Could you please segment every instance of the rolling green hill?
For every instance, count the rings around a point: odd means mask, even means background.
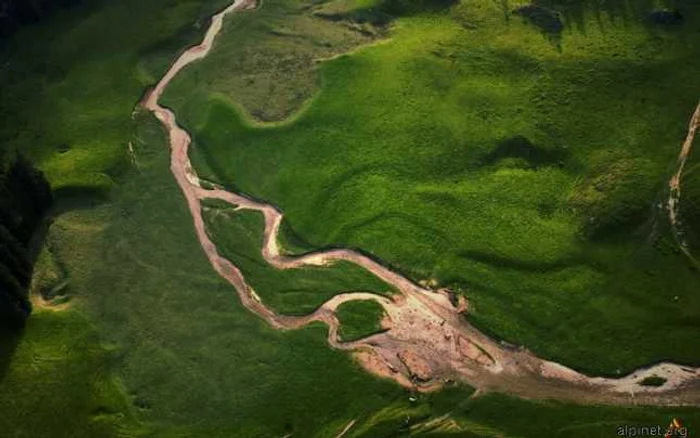
[[[225,33],[211,56],[179,76],[164,96],[196,139],[193,157],[201,175],[239,191],[276,204],[286,214],[286,231],[312,248],[340,245],[366,250],[417,280],[436,278],[440,284],[466,294],[473,305],[469,318],[488,333],[584,371],[611,375],[663,359],[698,364],[700,296],[695,291],[700,275],[676,248],[668,229],[665,211],[658,209],[700,91],[694,79],[700,69],[697,56],[699,9],[690,2],[682,2],[682,23],[658,23],[653,2],[594,7],[584,2],[551,2],[563,27],[555,32],[518,9],[526,3],[482,0],[449,5],[438,3],[344,3],[346,17],[390,15],[389,36],[379,44],[319,64],[320,92],[291,119],[264,125],[252,119],[234,88],[206,78],[223,74],[223,66],[248,70],[247,52],[268,53],[271,39],[263,33],[243,51],[231,46],[235,32]],[[262,14],[236,26],[237,31],[265,29],[270,19]],[[276,44],[288,43],[290,59],[296,56],[292,36],[275,37]],[[310,15],[323,22],[327,5],[311,7]],[[243,93],[248,96],[256,89],[253,83]]]

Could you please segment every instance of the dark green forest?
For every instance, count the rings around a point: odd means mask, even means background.
[[[18,328],[23,326],[31,310],[28,294],[32,271],[32,259],[29,248],[33,236],[52,201],[51,189],[43,174],[35,169],[28,160],[21,155],[15,157],[0,166],[0,324],[6,328]]]
[[[21,27],[38,21],[49,15],[57,9],[69,7],[81,3],[82,0],[0,0],[0,37],[5,37],[12,34]]]

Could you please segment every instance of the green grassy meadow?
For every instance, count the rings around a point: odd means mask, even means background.
[[[261,255],[262,235],[264,224],[262,215],[256,212],[244,211],[236,211],[230,206],[225,208],[209,207],[205,205],[203,214],[211,239],[216,242],[219,253],[235,264],[241,271],[250,285],[261,298],[263,302],[277,312],[292,315],[304,315],[310,313],[336,294],[346,292],[371,292],[383,295],[390,295],[393,291],[392,287],[383,282],[365,270],[348,262],[339,262],[330,267],[308,267],[290,270],[280,270],[272,269]]]
[[[386,41],[318,64],[322,89],[290,119],[262,125],[233,88],[201,80],[203,75],[222,74],[220,60],[246,68],[246,56],[230,48],[247,18],[261,28],[269,22],[265,14],[242,17],[206,60],[191,67],[173,82],[164,99],[194,136],[193,161],[203,176],[253,197],[273,202],[286,214],[285,239],[303,243],[306,248],[341,246],[363,249],[416,280],[436,278],[441,285],[467,294],[473,306],[468,319],[491,334],[588,373],[614,375],[663,359],[698,364],[700,299],[695,288],[700,275],[677,249],[669,233],[665,213],[656,206],[666,195],[667,183],[700,91],[694,78],[700,70],[697,52],[700,9],[690,2],[682,2],[684,25],[658,26],[647,18],[654,2],[594,7],[585,2],[550,2],[562,12],[567,27],[555,38],[510,10],[525,2],[463,1],[443,10],[401,8],[402,3],[343,3],[354,14],[394,11]],[[268,50],[264,39],[254,46],[263,54]],[[257,89],[250,87],[240,92],[247,96]],[[261,8],[275,9],[274,0]]]
[[[387,381],[379,381],[361,370],[346,353],[327,348],[325,327],[318,325],[290,333],[278,332],[241,306],[232,287],[215,275],[198,244],[185,203],[169,172],[165,140],[157,121],[148,118],[133,136],[139,165],[121,185],[112,191],[112,202],[97,208],[72,211],[57,218],[49,231],[53,257],[65,267],[69,280],[72,309],[64,311],[66,316],[83,314],[97,326],[100,344],[114,346],[114,369],[104,377],[124,382],[124,398],[128,400],[126,412],[139,418],[139,430],[126,433],[170,436],[276,436],[295,430],[311,434],[342,420],[347,421],[406,398],[404,390]],[[54,338],[56,349],[75,352],[56,356],[64,361],[81,360],[84,348],[99,348],[91,338],[74,347]],[[38,386],[37,392],[57,404],[65,395],[51,392],[51,386]],[[41,312],[34,315],[37,324],[59,313]],[[2,379],[0,393],[5,394],[13,380]],[[65,327],[76,335],[82,327]],[[55,436],[71,436],[66,428]],[[31,352],[32,344],[19,343]],[[90,381],[90,373],[84,373],[80,375]],[[18,366],[23,359],[17,353]],[[18,371],[25,378],[21,366]]]
[[[168,170],[167,152],[160,127],[152,118],[140,118],[134,141],[139,163],[112,192],[112,202],[62,214],[53,223],[48,234],[53,260],[65,269],[72,308],[58,312],[43,310],[35,312],[22,338],[2,344],[11,359],[0,368],[0,399],[2,428],[20,437],[127,436],[166,437],[268,437],[291,433],[321,437],[333,436],[354,418],[358,421],[348,436],[366,437],[415,436],[541,436],[543,429],[532,424],[533,414],[547,422],[548,436],[608,437],[614,424],[665,424],[673,414],[694,425],[700,422],[694,409],[580,407],[550,402],[529,402],[498,395],[470,399],[471,388],[455,387],[429,395],[412,394],[390,382],[374,378],[359,368],[345,352],[331,350],[326,343],[326,329],[322,324],[291,332],[278,332],[241,306],[232,287],[216,276],[198,244],[185,203]],[[230,233],[244,249],[247,237],[259,230],[256,213],[239,213],[242,233]],[[251,282],[267,273],[251,270]]]
[[[385,312],[382,306],[373,300],[349,301],[340,305],[337,310],[336,315],[340,323],[339,335],[340,341],[351,341],[363,338],[382,331],[381,321],[384,316]]]
[[[498,2],[470,1],[442,13],[414,13],[392,21],[370,3],[329,3],[316,6],[325,17],[307,18],[308,4],[277,0],[230,20],[211,60],[228,60],[214,68],[207,62],[189,68],[167,97],[184,123],[194,128],[198,165],[208,177],[279,204],[286,214],[284,245],[294,251],[339,244],[365,249],[418,279],[432,277],[468,293],[477,311],[470,317],[486,329],[571,365],[604,372],[664,358],[696,362],[698,300],[688,289],[697,280],[666,236],[647,246],[646,233],[581,237],[586,210],[605,216],[621,202],[645,203],[660,190],[692,109],[696,58],[682,56],[693,51],[692,21],[675,31],[646,28],[623,16],[601,16],[604,29],[583,10],[572,8],[567,16],[577,24],[564,33],[559,46],[517,17],[505,22]],[[435,436],[610,437],[621,424],[663,424],[678,415],[694,431],[700,426],[698,409],[579,406],[522,400],[495,394],[471,398],[471,388],[458,387],[420,396],[364,372],[347,353],[328,348],[324,325],[288,332],[276,331],[241,306],[232,287],[216,275],[199,246],[184,200],[168,169],[168,152],[162,128],[152,117],[131,113],[147,85],[155,81],[180,49],[198,39],[209,15],[226,1],[94,1],[23,30],[0,45],[0,142],[4,151],[22,149],[43,169],[60,196],[32,279],[34,292],[70,306],[64,310],[36,308],[21,335],[0,335],[0,437],[204,437],[335,436],[350,420],[358,420],[347,437]],[[262,299],[283,313],[304,313],[339,291],[363,289],[388,294],[386,284],[348,264],[279,273],[260,261],[261,220],[255,213],[237,213],[207,204],[208,225],[225,255],[239,264]],[[314,67],[313,58],[330,56],[387,35],[390,40]],[[306,109],[292,121],[268,127],[254,126],[241,107],[262,121],[286,117],[306,102]],[[344,325],[359,331],[373,326],[368,312],[357,313]],[[528,157],[513,156],[519,135],[529,140]],[[235,102],[228,98],[243,86],[249,93]],[[645,90],[644,101],[632,99],[631,88]],[[249,68],[246,78],[231,73],[234,68]],[[246,51],[269,45],[257,58]],[[616,108],[600,107],[599,102],[616,101]],[[348,17],[377,24],[344,22]],[[131,142],[135,161],[126,152]]]
[[[0,429],[2,436],[13,437],[117,437],[120,432],[133,436],[141,432],[121,384],[114,376],[114,365],[118,354],[115,349],[100,344],[100,336],[93,325],[79,312],[72,310],[58,312],[36,309],[20,339],[2,334],[0,342]]]

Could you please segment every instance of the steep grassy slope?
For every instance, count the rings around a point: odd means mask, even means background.
[[[588,372],[611,374],[663,359],[698,363],[700,299],[695,289],[700,276],[675,249],[656,201],[660,200],[700,90],[696,82],[699,8],[685,1],[683,25],[656,25],[649,17],[652,3],[594,8],[580,1],[577,7],[551,2],[563,12],[564,31],[554,35],[511,11],[525,2],[464,1],[440,12],[427,2],[423,11],[402,9],[401,3],[351,4],[350,10],[393,13],[390,41],[321,64],[323,89],[300,115],[287,123],[257,126],[238,110],[237,89],[198,83],[194,78],[214,70],[221,56],[234,57],[230,62],[246,65],[244,54],[216,49],[211,58],[185,71],[165,96],[195,137],[194,159],[203,175],[248,194],[276,203],[286,214],[288,231],[308,248],[341,245],[365,249],[417,279],[437,278],[441,284],[467,293],[473,304],[470,318],[488,332]],[[222,35],[224,48],[235,33]],[[265,53],[264,43],[253,47]]]

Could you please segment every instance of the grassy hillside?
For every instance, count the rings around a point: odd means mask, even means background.
[[[360,370],[344,352],[331,350],[326,346],[326,328],[317,325],[295,332],[278,332],[241,306],[232,287],[215,275],[197,242],[186,205],[169,172],[164,136],[158,123],[149,117],[133,138],[139,165],[112,194],[113,202],[99,208],[76,211],[55,222],[49,234],[53,255],[69,272],[71,301],[95,323],[105,343],[118,346],[117,375],[124,383],[129,400],[143,423],[163,432],[191,436],[276,436],[293,430],[311,433],[336,421],[347,421],[404,398],[405,391],[389,382],[380,381]],[[272,292],[263,287],[283,283],[260,276],[266,281],[258,289],[263,298]],[[98,233],[89,244],[76,245],[89,229]],[[272,275],[274,271],[268,267],[264,273]],[[370,278],[368,286],[379,282]]]
[[[0,81],[3,85],[0,95],[0,150],[22,150],[36,162],[59,192],[80,190],[103,194],[112,186],[129,162],[127,153],[131,124],[131,113],[147,85],[153,84],[172,60],[173,55],[182,47],[195,41],[200,34],[208,16],[228,4],[228,0],[183,0],[175,2],[164,0],[147,1],[123,0],[117,1],[85,0],[82,5],[58,11],[39,24],[25,27],[11,37],[0,41]]]
[[[265,2],[253,12],[242,12],[228,17],[224,28],[215,43],[216,50],[208,57],[206,67],[190,66],[191,74],[178,76],[178,82],[186,83],[187,87],[177,87],[177,92],[166,91],[169,101],[179,107],[194,95],[214,89],[236,96],[236,100],[257,120],[274,121],[288,117],[315,94],[320,87],[317,66],[318,60],[347,52],[356,47],[376,41],[387,33],[386,22],[356,11],[354,3],[341,0],[314,2],[307,0],[275,0],[270,3]]]
[[[540,417],[552,435],[591,437],[608,435],[615,424],[666,424],[673,414],[692,424],[698,424],[697,410],[679,409],[580,407],[555,403],[533,403],[496,395],[470,399],[471,389],[458,387],[430,395],[412,395],[390,382],[378,380],[359,368],[346,353],[328,349],[325,326],[317,325],[293,332],[277,332],[241,306],[233,289],[213,272],[195,238],[188,210],[168,169],[167,152],[159,125],[149,118],[139,127],[135,151],[139,165],[112,194],[113,203],[63,214],[51,227],[48,238],[54,262],[65,268],[72,308],[58,312],[40,311],[31,319],[25,336],[16,345],[0,381],[0,405],[9,407],[0,416],[4,430],[12,430],[19,436],[110,436],[116,432],[129,436],[184,437],[275,436],[293,432],[305,436],[332,437],[354,418],[357,422],[348,436],[375,437],[409,434],[432,436],[496,436],[538,437],[543,433],[529,420]],[[263,271],[252,272],[251,281],[265,276]],[[56,413],[72,418],[56,423]],[[244,213],[240,217],[255,220],[257,215]]]
[[[145,86],[159,77],[176,51],[183,45],[195,40],[202,28],[196,21],[223,7],[227,1],[118,1],[85,0],[80,6],[56,10],[38,23],[26,25],[11,37],[0,40],[0,162],[10,159],[16,149],[30,157],[48,176],[61,201],[57,212],[94,204],[85,194],[105,195],[128,167],[127,145],[132,129],[130,115]],[[0,342],[0,434],[18,437],[105,437],[136,433],[135,421],[120,385],[113,379],[115,352],[103,346],[100,333],[77,309],[59,313],[36,308],[23,333],[19,335],[2,334]],[[80,289],[66,282],[65,274],[77,278],[87,275],[97,257],[78,249],[94,244],[95,235],[104,224],[77,221],[69,214],[54,226],[53,241],[68,233],[70,240],[61,241],[60,251],[75,253],[70,272],[57,265],[50,251],[42,250],[33,284],[36,292],[64,302]],[[4,218],[18,213],[2,210]],[[38,2],[32,2],[31,7],[42,7]],[[68,199],[63,195],[82,194]],[[66,226],[76,229],[58,230]]]
[[[346,10],[391,16],[388,41],[320,64],[323,89],[301,113],[283,123],[260,125],[242,112],[238,94],[265,93],[268,88],[249,85],[246,90],[197,81],[198,76],[215,74],[223,56],[244,71],[249,66],[243,53],[228,49],[237,32],[226,33],[210,58],[182,73],[165,97],[195,137],[194,160],[203,175],[249,195],[271,201],[286,213],[286,230],[309,247],[342,245],[364,249],[418,280],[436,277],[440,284],[468,294],[473,305],[470,320],[492,334],[587,372],[613,374],[666,358],[690,364],[700,361],[695,345],[700,337],[700,296],[695,292],[700,276],[675,248],[662,212],[657,209],[700,91],[694,78],[700,70],[697,54],[699,9],[690,2],[682,2],[683,24],[660,24],[651,18],[656,6],[651,2],[594,7],[584,2],[551,2],[564,26],[560,32],[552,32],[540,22],[512,12],[526,3],[479,0],[456,4],[344,3]],[[249,20],[265,27],[267,17],[250,15]],[[260,53],[268,51],[264,42],[252,46]],[[279,2],[271,1],[262,7],[274,9]],[[318,17],[317,6],[307,12]]]

